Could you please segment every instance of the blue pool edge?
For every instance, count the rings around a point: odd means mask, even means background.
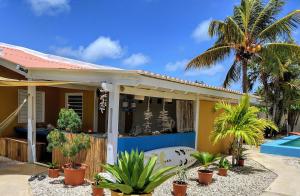
[[[268,142],[265,143],[261,145],[260,150],[261,153],[277,155],[285,156],[294,157],[300,158],[300,147],[285,146],[281,144],[283,144],[300,138],[300,136],[289,136],[280,139]]]

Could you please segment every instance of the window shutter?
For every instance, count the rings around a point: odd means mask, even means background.
[[[36,94],[36,122],[39,123],[44,122],[45,120],[45,92],[37,91]],[[27,102],[26,102],[20,111],[18,117],[18,123],[27,123],[28,117],[28,106]],[[28,94],[27,91],[28,90],[19,89],[18,92],[18,105],[19,105],[26,99]]]
[[[80,93],[67,93],[66,96],[66,106],[68,109],[72,109],[78,114],[81,119],[83,119],[83,95]]]

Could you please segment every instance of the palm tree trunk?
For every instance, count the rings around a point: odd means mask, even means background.
[[[243,93],[248,93],[249,88],[248,81],[247,65],[248,66],[247,60],[243,60],[242,65],[242,79]]]

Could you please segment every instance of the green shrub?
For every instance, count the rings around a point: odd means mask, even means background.
[[[171,171],[177,167],[165,167],[158,170],[154,172],[154,168],[158,157],[151,157],[149,161],[144,165],[144,153],[133,150],[130,154],[127,152],[121,153],[118,160],[118,163],[114,165],[107,164],[102,167],[115,178],[115,182],[110,179],[105,179],[101,182],[99,186],[103,188],[107,188],[112,190],[121,192],[125,194],[144,194],[153,192],[153,190],[164,182],[168,179],[177,173]]]
[[[60,130],[72,131],[76,131],[80,128],[81,128],[82,123],[80,118],[78,114],[72,109],[61,108],[59,115],[59,118],[57,122],[57,125]]]
[[[90,140],[88,135],[82,133],[78,134],[72,134],[68,139],[65,134],[66,133],[61,132],[60,130],[68,130],[73,131],[81,126],[81,120],[79,116],[77,115],[73,109],[61,109],[60,113],[59,114],[58,124],[59,130],[55,129],[48,134],[47,137],[48,142],[47,151],[51,152],[54,150],[52,149],[57,149],[61,151],[64,157],[67,157],[71,162],[72,167],[75,168],[76,158],[76,156],[80,151],[88,149],[90,146]]]
[[[229,169],[230,165],[229,161],[225,158],[227,157],[222,157],[219,162],[218,167],[220,168]]]

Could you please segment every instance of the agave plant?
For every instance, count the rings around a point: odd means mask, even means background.
[[[207,152],[195,152],[191,154],[191,156],[198,160],[200,162],[201,166],[202,166],[206,169],[216,161],[221,158],[217,155],[212,154]]]
[[[150,158],[148,162],[144,165],[144,153],[133,150],[129,154],[127,151],[120,153],[117,164],[113,165],[110,164],[102,165],[104,169],[116,179],[114,180],[106,178],[101,182],[100,181],[99,187],[106,188],[126,194],[145,194],[153,192],[153,190],[164,182],[168,179],[176,174],[176,172],[171,171],[177,167],[165,167],[158,170],[154,172],[154,169],[157,159],[155,156]]]

